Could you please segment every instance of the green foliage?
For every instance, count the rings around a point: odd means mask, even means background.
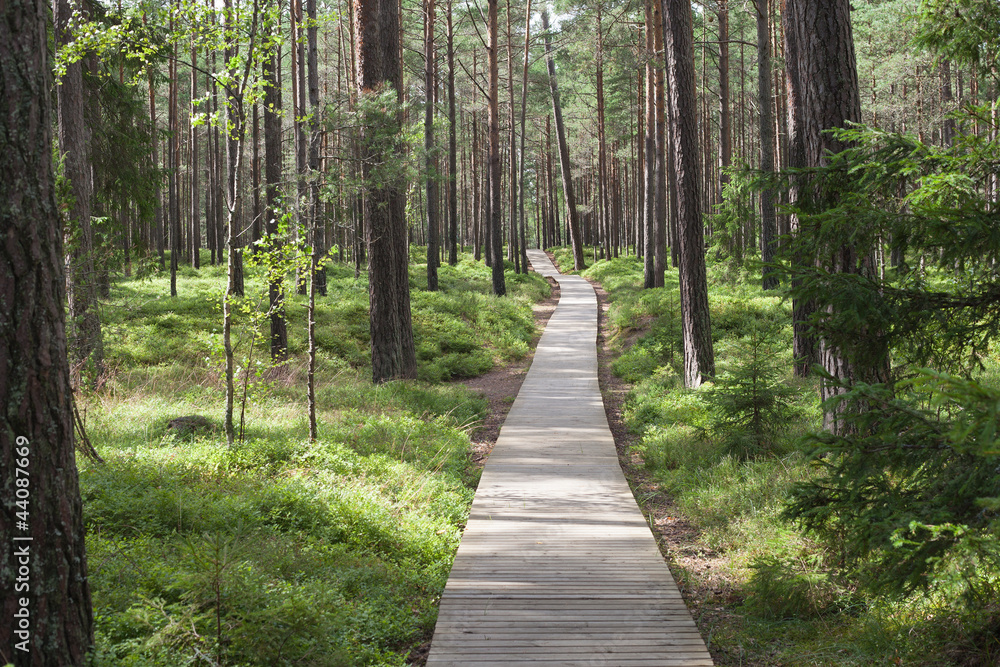
[[[753,186],[753,180],[748,174],[746,165],[727,169],[728,179],[723,188],[722,201],[712,216],[712,243],[719,258],[727,257],[737,266],[743,262],[744,235],[747,228],[754,229],[758,227],[755,203],[755,190]]]
[[[791,293],[799,299],[812,300],[819,306],[811,321],[813,330],[860,367],[875,367],[891,352],[894,363],[933,367],[954,372],[969,372],[981,367],[980,359],[995,332],[1000,331],[1000,300],[994,289],[1000,241],[992,205],[982,193],[999,145],[971,134],[962,135],[951,149],[928,146],[911,137],[858,128],[838,133],[854,146],[833,158],[827,168],[805,175],[816,189],[838,193],[836,204],[806,201],[799,216],[811,231],[788,244],[784,264],[787,276],[798,281]],[[879,250],[883,239],[889,240],[890,251],[902,255],[903,261],[883,278],[870,272],[836,272],[818,261],[848,244],[859,262]]]
[[[777,329],[759,327],[753,329],[748,337],[739,343],[735,351],[738,361],[731,369],[715,378],[713,386],[700,394],[707,403],[712,414],[711,425],[708,434],[728,453],[742,460],[782,452],[781,437],[800,414],[794,403],[799,392],[782,381],[788,366],[779,362],[775,352],[778,346]]]
[[[753,571],[748,586],[749,596],[745,605],[763,618],[773,620],[789,618],[808,619],[839,610],[842,603],[850,598],[843,589],[835,584],[820,564],[804,559],[800,560],[782,559],[772,555],[765,555],[755,559],[751,565]]]
[[[171,665],[204,662],[247,665],[404,665],[409,650],[427,639],[479,475],[470,464],[468,429],[486,414],[486,399],[462,386],[398,381],[376,386],[366,379],[368,323],[367,284],[344,265],[327,266],[329,296],[318,299],[317,324],[321,347],[317,375],[319,439],[310,445],[304,416],[304,303],[301,296],[287,294],[291,360],[273,368],[261,341],[268,323],[261,315],[269,271],[291,275],[293,257],[264,244],[247,257],[247,297],[235,303],[247,325],[236,341],[241,377],[249,381],[245,440],[229,449],[219,431],[208,428],[181,435],[167,425],[177,417],[201,413],[214,423],[222,412],[220,337],[216,328],[225,270],[210,266],[180,274],[179,297],[167,299],[165,277],[122,280],[114,286],[107,314],[111,369],[103,391],[83,397],[87,429],[107,464],[82,463],[80,475],[96,623],[98,665]],[[513,281],[510,297],[499,301],[489,294],[489,272],[465,257],[458,267],[441,267],[442,290],[433,294],[414,287],[414,318],[418,340],[449,355],[448,371],[483,359],[482,367],[524,354],[535,331],[530,304],[549,289],[537,275]],[[444,377],[440,357],[421,361],[422,375]],[[255,335],[258,349],[251,358],[248,348]]]
[[[855,385],[836,401],[866,407],[846,412],[851,428],[846,434],[819,433],[812,436],[812,459],[820,469],[816,479],[797,486],[785,514],[822,539],[873,588],[904,594],[917,589],[943,589],[952,597],[960,596],[968,603],[981,603],[995,593],[996,574],[1000,569],[1000,518],[1000,478],[997,474],[1000,457],[997,429],[1000,416],[1000,390],[974,381],[924,369],[913,379],[897,384],[895,392],[883,386]]]
[[[918,17],[919,27],[915,41],[917,45],[937,52],[946,57],[977,66],[985,73],[997,65],[1000,55],[1000,7],[990,0],[923,0]]]

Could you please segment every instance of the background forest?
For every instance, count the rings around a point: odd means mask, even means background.
[[[841,54],[854,52],[853,79],[811,55],[809,45],[830,44],[801,1],[580,3],[394,2],[399,39],[382,44],[403,68],[371,85],[366,3],[257,0],[149,3],[55,0],[53,11],[56,194],[66,243],[67,329],[97,665],[420,665],[478,477],[473,443],[488,402],[459,382],[529,355],[536,330],[531,306],[549,295],[550,285],[527,269],[525,247],[551,248],[563,272],[577,271],[603,285],[610,304],[602,327],[613,374],[630,387],[622,412],[635,462],[630,476],[717,664],[993,665],[999,661],[1000,389],[997,195],[1000,8],[990,0],[858,0],[851,7]],[[803,144],[806,93],[829,73],[856,97],[857,108]],[[411,332],[410,356],[377,343],[381,309]],[[399,207],[398,225],[381,227],[379,214]]]

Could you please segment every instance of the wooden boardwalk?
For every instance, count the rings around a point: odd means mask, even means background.
[[[541,338],[528,374],[507,417],[482,476],[456,559],[444,592],[427,666],[477,667],[531,665],[539,667],[595,665],[616,666],[705,666],[713,663],[623,476],[606,418],[596,376],[597,298],[591,286],[580,277],[560,275],[542,251],[527,251],[534,270],[559,279],[562,297]]]

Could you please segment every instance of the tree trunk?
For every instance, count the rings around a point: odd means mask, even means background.
[[[498,101],[499,90],[498,73],[498,33],[497,0],[488,0],[488,60],[489,82],[488,119],[488,156],[489,188],[489,243],[491,251],[493,288],[494,295],[501,296],[506,293],[502,244],[501,173],[499,130],[500,123]]]
[[[373,380],[378,383],[397,378],[412,378],[416,376],[416,363],[411,318],[408,270],[407,227],[405,215],[405,196],[398,175],[381,173],[377,165],[396,162],[400,159],[401,147],[398,137],[401,129],[401,65],[399,55],[399,17],[395,0],[356,0],[355,20],[357,59],[357,82],[360,95],[370,99],[382,96],[389,108],[380,112],[373,100],[364,104],[367,116],[362,125],[363,155],[363,176],[367,185],[364,209],[369,278],[370,324]]]
[[[644,170],[643,189],[643,241],[644,289],[650,289],[656,286],[655,276],[656,236],[655,232],[656,198],[655,160],[656,156],[656,114],[655,107],[656,101],[655,78],[656,59],[654,36],[654,24],[653,3],[659,0],[645,0],[645,41],[646,45],[645,98]]]
[[[5,110],[0,116],[3,158],[0,162],[0,225],[5,240],[0,246],[0,302],[4,303],[0,326],[0,509],[0,533],[6,542],[0,560],[3,621],[0,625],[0,655],[19,666],[59,667],[84,664],[93,642],[93,618],[87,570],[81,500],[75,460],[71,384],[68,364],[65,311],[66,285],[62,223],[56,199],[52,160],[51,84],[47,30],[49,8],[39,1],[5,3],[0,11],[0,85]]]
[[[670,95],[670,120],[673,130],[674,165],[677,176],[677,208],[678,212],[679,270],[684,351],[684,382],[686,387],[696,387],[715,373],[708,302],[700,192],[698,133],[696,120],[693,49],[691,31],[691,6],[687,0],[665,0],[663,5],[667,22],[666,56]]]
[[[452,0],[448,0],[447,13],[448,102],[449,132],[449,168],[448,191],[449,221],[448,248],[448,263],[453,266],[457,264],[458,240],[457,229],[458,225],[457,162],[457,131],[455,81],[454,41],[452,14]]]
[[[190,123],[191,160],[190,173],[190,185],[191,189],[190,208],[191,229],[189,234],[190,240],[190,248],[193,268],[200,268],[200,249],[201,233],[199,217],[200,213],[198,171],[199,154],[198,147],[198,128],[194,123]],[[198,69],[197,64],[197,48],[193,34],[191,40],[191,77],[190,81],[191,95],[191,111],[192,117],[196,112],[195,101],[198,97],[197,84]]]
[[[508,175],[509,209],[509,237],[508,255],[514,263],[516,273],[521,273],[521,254],[519,246],[517,223],[518,177],[518,159],[516,133],[514,98],[513,57],[513,40],[511,28],[511,4],[508,0],[506,13],[507,33],[507,63],[509,103],[508,110],[509,141],[508,142],[510,154]],[[528,271],[526,266],[523,271]]]
[[[770,38],[770,0],[755,0],[758,44],[758,100],[761,153],[760,169],[762,173],[768,174],[774,171],[774,121],[772,113],[771,47]],[[760,191],[761,219],[760,252],[764,265],[762,279],[764,291],[778,288],[778,281],[772,270],[766,264],[774,261],[775,252],[777,247],[777,228],[774,198],[775,194],[773,189],[768,188]]]
[[[719,0],[717,13],[719,29],[719,108],[720,112],[719,155],[722,168],[719,179],[720,191],[724,189],[729,180],[729,176],[725,170],[731,165],[732,151],[732,120],[729,71],[729,19],[728,0]],[[758,22],[758,45],[760,45],[760,35]],[[761,57],[759,61],[759,67],[764,68]],[[767,67],[770,67],[769,50]],[[766,26],[767,16],[765,12],[764,17]]]
[[[663,66],[656,64],[654,76],[655,98],[655,123],[654,190],[655,203],[654,214],[654,287],[663,287],[666,267],[667,207],[667,165],[666,160],[668,139],[665,116],[666,94],[665,70]],[[667,16],[664,11],[662,0],[653,0],[654,49],[658,59],[663,58]]]
[[[439,239],[438,197],[436,165],[436,152],[434,136],[434,90],[435,86],[434,65],[434,36],[435,0],[425,0],[425,117],[424,121],[427,217],[427,232],[426,265],[428,290],[435,291],[438,287]]]
[[[103,371],[103,343],[98,309],[91,220],[91,199],[93,187],[91,172],[89,144],[89,131],[85,123],[85,97],[82,61],[68,64],[60,85],[56,87],[58,111],[59,150],[63,160],[64,173],[71,186],[72,204],[67,213],[66,230],[66,287],[68,307],[68,320],[67,333],[72,377],[74,385],[78,386],[85,366],[90,366],[89,371],[94,381]],[[54,6],[55,30],[57,45],[62,46],[73,40],[69,25],[74,9],[68,0],[56,0]]]
[[[848,147],[824,131],[831,128],[842,127],[849,121],[860,122],[861,108],[848,0],[834,0],[820,4],[802,0],[787,0],[785,17],[786,53],[789,83],[791,144],[796,166],[813,168],[825,165],[828,154],[838,152]],[[888,351],[881,355],[882,363],[870,367],[856,364],[841,351],[821,340],[819,344],[819,359],[826,371],[839,380],[848,383],[857,381],[873,383],[888,381]],[[874,276],[874,257],[859,255],[854,247],[845,245],[834,250],[831,257],[820,267],[828,271]],[[819,207],[836,202],[837,192],[812,191],[808,195]],[[825,426],[836,432],[844,426],[835,413],[825,413]],[[821,387],[821,398],[825,400],[839,391],[825,382]],[[794,203],[805,194],[798,187],[792,194]],[[800,226],[797,233],[804,234],[812,232]]]
[[[266,201],[265,230],[269,242],[275,250],[285,239],[278,239],[281,212],[278,208],[282,178],[282,124],[280,116],[282,105],[281,90],[277,80],[277,53],[273,52],[264,58],[262,66],[262,75],[264,86],[265,197]],[[271,271],[269,281],[270,353],[273,362],[280,362],[287,358],[288,343],[284,304],[283,271]]]
[[[567,226],[569,238],[573,250],[574,264],[574,270],[582,270],[585,266],[582,238],[580,233],[577,210],[573,190],[573,185],[569,152],[563,120],[548,22],[548,11],[542,11],[542,28],[545,35],[545,45],[550,87],[560,160],[563,190],[566,207]]]

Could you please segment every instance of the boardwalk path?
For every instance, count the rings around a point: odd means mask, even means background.
[[[561,299],[541,339],[528,374],[509,413],[483,473],[460,548],[444,592],[427,666],[475,667],[529,665],[540,667],[599,665],[619,667],[712,665],[711,659],[621,472],[598,386],[596,350],[597,304],[593,288],[580,277],[559,275],[542,251],[527,251],[534,270],[560,280]]]

